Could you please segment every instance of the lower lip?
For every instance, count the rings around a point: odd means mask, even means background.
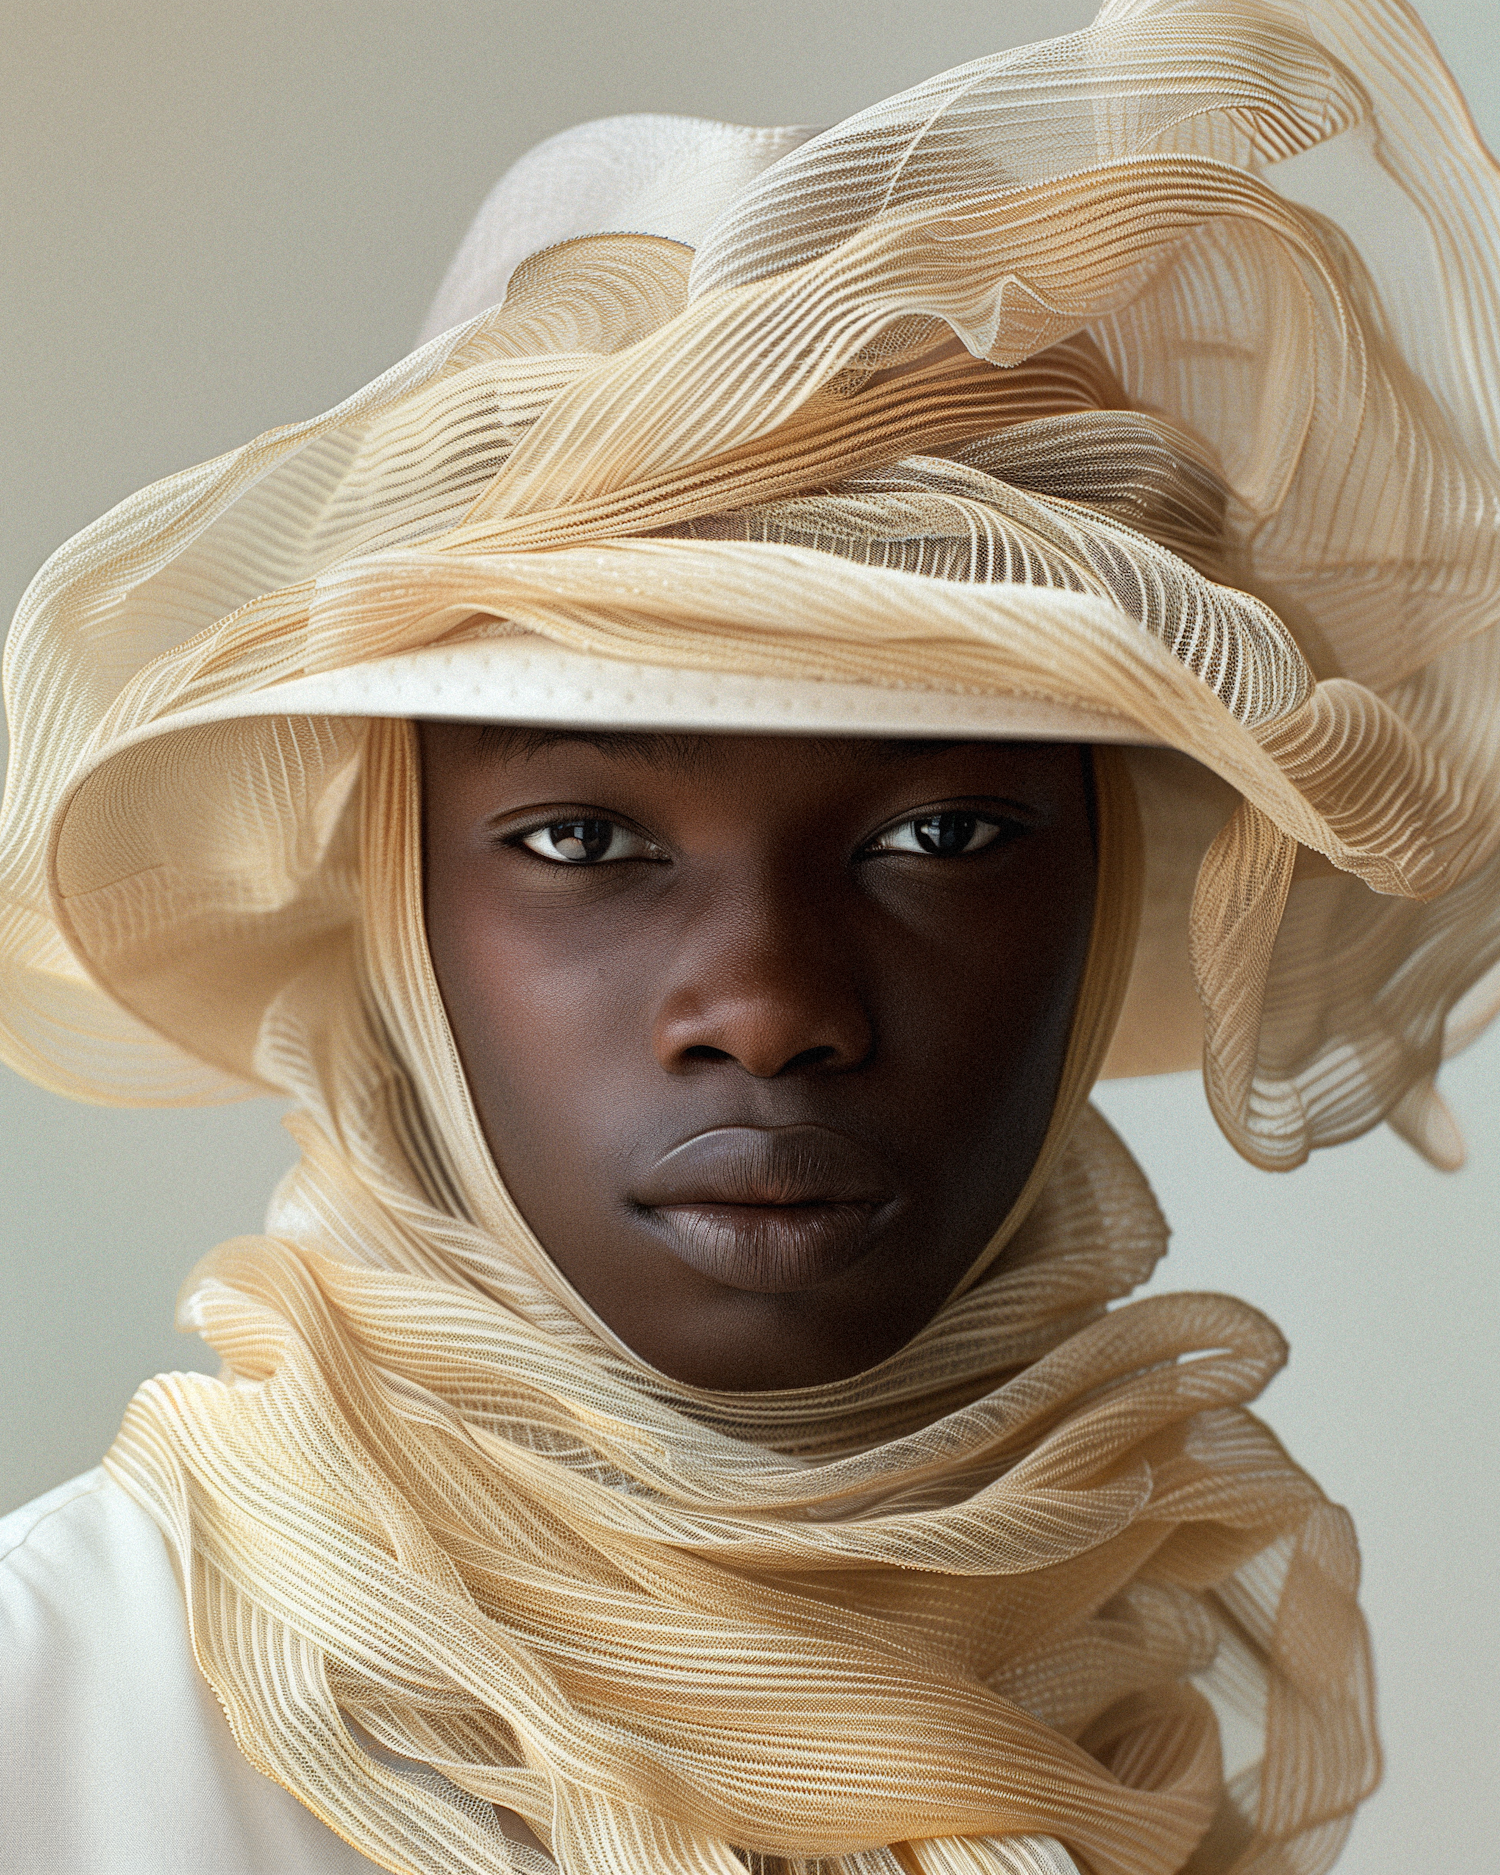
[[[812,1288],[847,1269],[870,1248],[873,1219],[882,1206],[872,1203],[834,1202],[806,1205],[695,1204],[652,1207],[652,1216],[666,1229],[673,1252],[686,1264],[728,1287],[760,1292],[793,1292]]]

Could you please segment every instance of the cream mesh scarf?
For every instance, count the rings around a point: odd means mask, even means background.
[[[137,1396],[109,1465],[161,1522],[181,1566],[196,1651],[245,1752],[384,1868],[418,1872],[535,1866],[492,1807],[523,1816],[568,1874],[987,1875],[1082,1867],[1093,1875],[1307,1875],[1328,1865],[1376,1768],[1349,1527],[1245,1409],[1282,1357],[1274,1330],[1231,1300],[1177,1295],[1110,1308],[1150,1271],[1165,1231],[1138,1173],[1084,1099],[1130,959],[1129,769],[1143,806],[1145,906],[1112,1065],[1157,1065],[1152,1032],[1200,1039],[1213,1109],[1241,1152],[1280,1167],[1386,1119],[1440,1161],[1458,1152],[1432,1077],[1493,1010],[1500,864],[1497,201],[1495,173],[1416,18],[1395,0],[1201,7],[1188,0],[1118,0],[1086,34],[976,63],[785,150],[733,194],[696,246],[624,232],[571,240],[523,262],[499,306],[440,336],[337,409],[142,493],[59,552],[27,593],[6,653],[13,756],[2,819],[0,969],[6,1059],[64,1092],[142,1104],[290,1091],[302,1157],[259,1238],[224,1247],[197,1272],[182,1307],[225,1358],[226,1378],[163,1377]],[[409,730],[393,718],[438,713],[712,726],[725,698],[772,695],[879,702],[914,729],[941,703],[1004,735],[1022,721],[1140,747],[1107,759],[1104,911],[1041,1187],[993,1264],[896,1358],[835,1388],[733,1398],[695,1394],[642,1367],[580,1306],[508,1203],[480,1142],[424,954]],[[1363,187],[1343,228],[1324,212],[1353,171]]]

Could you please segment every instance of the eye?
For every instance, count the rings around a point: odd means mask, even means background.
[[[1019,823],[968,809],[948,809],[923,814],[896,823],[880,833],[865,850],[871,852],[922,854],[943,857],[961,857],[981,851],[1004,837],[1010,837],[1021,830]]]
[[[644,836],[609,819],[581,816],[551,822],[517,837],[515,842],[544,860],[567,865],[584,866],[623,860],[660,857],[659,850]]]

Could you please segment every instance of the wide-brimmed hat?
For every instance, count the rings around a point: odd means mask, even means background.
[[[1373,38],[1337,3],[1306,20],[1261,2],[1224,19],[1201,6],[1108,5],[1090,32],[978,62],[817,134],[646,117],[583,127],[523,158],[486,204],[434,308],[435,337],[337,408],[141,492],[54,555],[21,603],[6,659],[12,750],[0,861],[4,1054],[27,1075],[81,1098],[128,1103],[227,1100],[265,1088],[255,1051],[263,1015],[287,980],[347,936],[358,911],[350,812],[368,720],[394,716],[734,732],[1052,738],[1128,744],[1147,833],[1146,918],[1110,1073],[1205,1065],[1216,1114],[1242,1152],[1276,1166],[1389,1118],[1434,1158],[1458,1149],[1431,1082],[1444,1050],[1476,1033],[1497,998],[1482,983],[1500,955],[1500,758],[1492,725],[1497,683],[1497,195],[1493,167],[1415,18],[1395,10]],[[1350,154],[1402,239],[1400,273],[1303,200],[1345,186]]]

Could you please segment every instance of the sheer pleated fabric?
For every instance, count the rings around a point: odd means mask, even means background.
[[[409,725],[372,728],[358,802],[364,935],[287,986],[263,1031],[264,1068],[297,1095],[302,1163],[276,1198],[265,1237],[223,1246],[189,1283],[182,1316],[219,1350],[233,1379],[161,1376],[134,1400],[107,1463],[169,1533],[185,1581],[194,1649],[247,1755],[382,1867],[428,1872],[533,1866],[496,1827],[494,1804],[522,1817],[568,1875],[697,1875],[753,1868],[765,1875],[1164,1875],[1165,1870],[1321,1868],[1378,1768],[1350,1526],[1244,1407],[1282,1361],[1280,1337],[1258,1313],[1225,1297],[1170,1297],[1107,1310],[1150,1272],[1166,1229],[1131,1158],[1084,1100],[1119,1004],[1138,872],[1122,766],[1102,763],[1100,909],[1042,1174],[962,1292],[896,1357],[851,1381],[788,1393],[707,1394],[645,1369],[581,1306],[509,1201],[487,1152],[442,1014],[421,928],[418,775]]]
[[[1170,970],[1146,952],[1117,1073],[1179,1065],[1201,1050],[1215,1115],[1241,1153],[1278,1168],[1387,1119],[1440,1164],[1461,1150],[1432,1082],[1443,1053],[1477,1033],[1500,998],[1496,896],[1497,337],[1495,168],[1414,14],[1394,0],[1215,6],[1130,0],[1077,36],[975,62],[820,134],[703,131],[696,172],[688,127],[645,119],[640,152],[590,191],[573,143],[553,187],[617,225],[632,204],[682,234],[720,202],[694,253],[677,238],[619,233],[568,239],[512,269],[514,239],[570,225],[536,175],[495,199],[518,216],[510,250],[483,219],[444,303],[509,275],[505,302],[441,336],[336,409],[141,493],[55,555],[25,598],[7,653],[14,752],[0,859],[7,1057],[29,1074],[88,1099],[195,1101],[251,1092],[256,1026],[299,946],[355,916],[336,845],[358,735],[341,718],[402,713],[399,684],[376,681],[392,655],[513,633],[620,661],[987,696],[1048,701],[1188,756],[1196,772],[1152,837],[1187,916],[1147,920],[1146,943],[1184,952]],[[117,867],[115,807],[168,771],[215,836],[187,851],[168,796]],[[266,721],[279,682],[324,677],[322,718]],[[199,948],[236,956],[235,988],[196,982],[177,942],[190,922]]]
[[[333,410],[141,493],[59,551],[27,593],[6,653],[13,754],[0,832],[4,1056],[49,1087],[139,1104],[291,1092],[304,1157],[261,1238],[220,1251],[183,1305],[225,1357],[229,1379],[164,1378],[137,1398],[110,1464],[166,1528],[181,1562],[199,1656],[249,1756],[390,1869],[520,1867],[491,1806],[521,1814],[570,1875],[753,1868],[824,1875],[1041,1869],[1066,1853],[1094,1875],[1322,1870],[1376,1766],[1349,1528],[1244,1409],[1281,1359],[1274,1330],[1225,1298],[1168,1297],[1111,1309],[1160,1254],[1163,1228],[1138,1174],[1097,1117],[1062,1111],[1044,1189],[999,1258],[892,1362],[839,1388],[726,1400],[693,1394],[640,1367],[568,1291],[499,1188],[475,1130],[423,949],[402,670],[508,638],[599,657],[622,698],[645,667],[934,693],[1052,706],[1125,742],[1146,829],[1141,929],[1110,1066],[1130,1072],[1200,1050],[1213,1111],[1241,1153],[1279,1168],[1386,1119],[1441,1164],[1460,1148],[1432,1081],[1500,998],[1500,740],[1496,739],[1500,193],[1451,78],[1401,0],[1113,0],[1087,33],[975,62],[818,135],[709,131],[719,182],[693,172],[690,128],[643,132],[693,199],[633,234],[535,218],[556,245],[524,259],[477,230],[446,306],[503,274],[506,293]],[[359,1740],[441,1774],[413,1784]],[[669,174],[636,164],[670,207]]]

